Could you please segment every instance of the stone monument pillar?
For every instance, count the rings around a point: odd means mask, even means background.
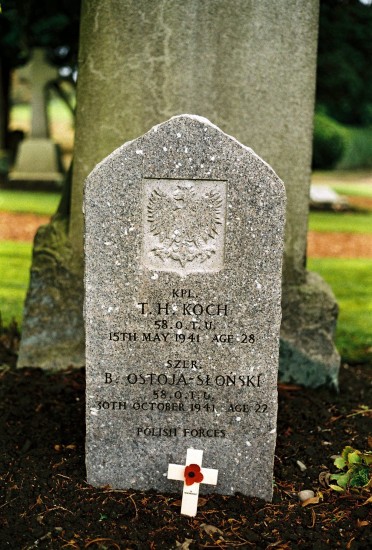
[[[46,92],[46,87],[49,82],[57,77],[57,73],[56,68],[51,66],[45,59],[45,51],[41,48],[34,48],[32,58],[30,63],[29,72],[31,83],[31,129],[29,137],[20,144],[14,168],[9,172],[9,181],[45,181],[49,182],[62,183],[63,175],[60,171],[58,153],[55,143],[50,139],[47,113]]]
[[[325,383],[336,386],[340,358],[332,343],[337,309],[332,293],[319,276],[306,272],[306,244],[315,84],[318,13],[318,0],[281,2],[244,0],[160,0],[154,3],[143,0],[84,1],[82,15],[75,160],[68,236],[64,236],[75,262],[81,262],[83,239],[82,197],[84,180],[94,166],[116,147],[142,134],[156,124],[174,115],[188,113],[204,116],[249,147],[270,164],[285,183],[288,203],[283,275],[283,314],[280,370],[282,379],[316,387]],[[37,332],[38,321],[29,320],[26,307],[23,342],[21,346],[20,365],[42,363],[45,367],[84,363],[83,356],[78,360],[69,355],[69,345],[58,359],[49,360]],[[60,322],[58,340],[62,346],[65,327]],[[30,290],[28,305],[37,299],[32,290],[36,276]],[[47,315],[50,319],[58,314],[53,307]],[[79,273],[74,288],[81,286]],[[62,291],[70,297],[71,286]],[[44,294],[53,295],[53,289],[45,289]],[[28,331],[28,324],[33,324],[33,331]],[[81,317],[74,325],[82,325]],[[71,270],[77,274],[82,267]]]

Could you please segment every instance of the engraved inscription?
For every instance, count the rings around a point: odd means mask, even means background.
[[[145,180],[144,231],[143,262],[149,269],[165,271],[174,271],[184,274],[191,272],[219,271],[223,266],[223,257],[225,222],[226,182],[217,181],[167,180]]]

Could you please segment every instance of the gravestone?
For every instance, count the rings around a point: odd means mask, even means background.
[[[276,433],[278,353],[281,312],[281,283],[285,196],[284,186],[273,170],[252,151],[202,117],[183,114],[155,127],[143,136],[122,146],[95,167],[85,183],[85,295],[87,406],[87,481],[96,486],[110,485],[114,488],[174,490],[174,482],[167,479],[168,463],[183,464],[188,447],[202,450],[208,468],[220,470],[216,491],[225,494],[242,493],[271,500],[273,465]]]
[[[83,236],[82,200],[84,180],[96,164],[124,142],[134,139],[156,124],[184,112],[198,113],[212,120],[227,133],[250,146],[271,165],[285,184],[287,193],[286,232],[283,268],[280,374],[283,381],[315,387],[325,384],[337,387],[340,358],[333,344],[337,308],[333,294],[320,277],[306,271],[306,244],[314,104],[319,0],[285,2],[234,0],[158,0],[154,2],[126,0],[82,0],[75,150],[71,204],[66,214],[67,233],[55,224],[38,241],[38,253],[34,254],[31,279],[23,323],[18,366],[41,366],[47,369],[84,365],[84,348],[82,308]],[[47,266],[39,265],[42,255],[49,260]],[[55,327],[51,341],[48,325]]]
[[[327,185],[322,185],[312,184],[310,187],[310,205],[312,208],[323,209],[325,208],[339,210],[348,208],[348,202],[346,198],[340,195],[333,189]]]
[[[56,144],[49,138],[49,126],[48,121],[46,88],[49,82],[56,79],[58,75],[58,70],[47,62],[45,51],[41,48],[34,48],[31,63],[30,61],[29,74],[31,85],[31,122],[30,135],[19,145],[14,168],[9,172],[9,181],[52,182],[62,185],[63,175],[60,169],[60,154]]]

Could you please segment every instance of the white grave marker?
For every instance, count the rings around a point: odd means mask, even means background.
[[[167,478],[173,480],[184,481],[183,493],[181,509],[181,514],[193,517],[197,515],[197,509],[200,483],[211,485],[217,485],[218,470],[205,468],[201,468],[203,451],[190,448],[187,450],[186,465],[169,464]]]

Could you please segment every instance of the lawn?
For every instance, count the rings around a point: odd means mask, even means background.
[[[60,193],[29,191],[18,191],[0,189],[0,211],[27,213],[31,213],[43,215],[51,215],[55,213],[60,200]]]
[[[10,115],[11,119],[10,124],[11,128],[23,128],[28,131],[31,123],[31,109],[29,104],[17,104],[12,107]],[[64,102],[58,98],[54,98],[48,102],[48,119],[56,123],[65,122],[72,123],[72,116],[70,111]]]
[[[0,307],[2,322],[6,327],[14,318],[20,327],[22,319],[23,305],[28,286],[32,252],[32,243],[17,242],[9,241],[0,241],[0,260],[1,272],[0,295]]]
[[[32,242],[0,241],[0,311],[3,324],[8,325],[14,318],[20,327],[22,319],[23,306],[28,286],[32,252]],[[51,215],[55,213],[60,200],[60,193],[54,193],[31,191],[18,191],[0,189],[0,211],[40,214],[41,215]]]
[[[308,269],[319,273],[331,287],[339,305],[339,317],[336,335],[336,344],[344,360],[351,362],[362,362],[372,358],[372,259],[356,259],[322,258],[320,259],[308,259]]]
[[[372,359],[372,259],[357,259],[327,258],[313,259],[309,258],[307,263],[308,269],[319,273],[331,287],[339,305],[339,316],[336,335],[336,344],[344,360],[351,362],[363,362]],[[311,211],[309,217],[309,229],[318,232],[340,232],[364,234],[372,234],[372,211],[341,212],[323,211]],[[362,172],[358,173],[335,173],[315,173],[312,178],[314,183],[326,183],[342,195],[372,198],[372,180],[371,173]]]
[[[309,217],[309,229],[313,231],[322,232],[341,232],[365,234],[372,234],[372,212],[343,212],[321,211],[311,211]]]
[[[338,194],[348,196],[372,198],[372,185],[368,185],[361,183],[357,184],[341,183],[336,183],[331,186]]]
[[[360,196],[368,198],[372,198],[372,169],[367,170],[339,171],[338,170],[326,171],[314,171],[311,176],[311,183],[318,185],[328,185],[341,194],[352,196]]]
[[[61,99],[54,97],[48,104],[48,117],[51,137],[61,148],[66,169],[68,167],[73,147],[74,137],[74,121],[71,113],[66,105]],[[31,112],[30,105],[26,104],[17,104],[12,107],[11,111],[10,130],[22,130],[26,136],[30,134],[31,120]]]

